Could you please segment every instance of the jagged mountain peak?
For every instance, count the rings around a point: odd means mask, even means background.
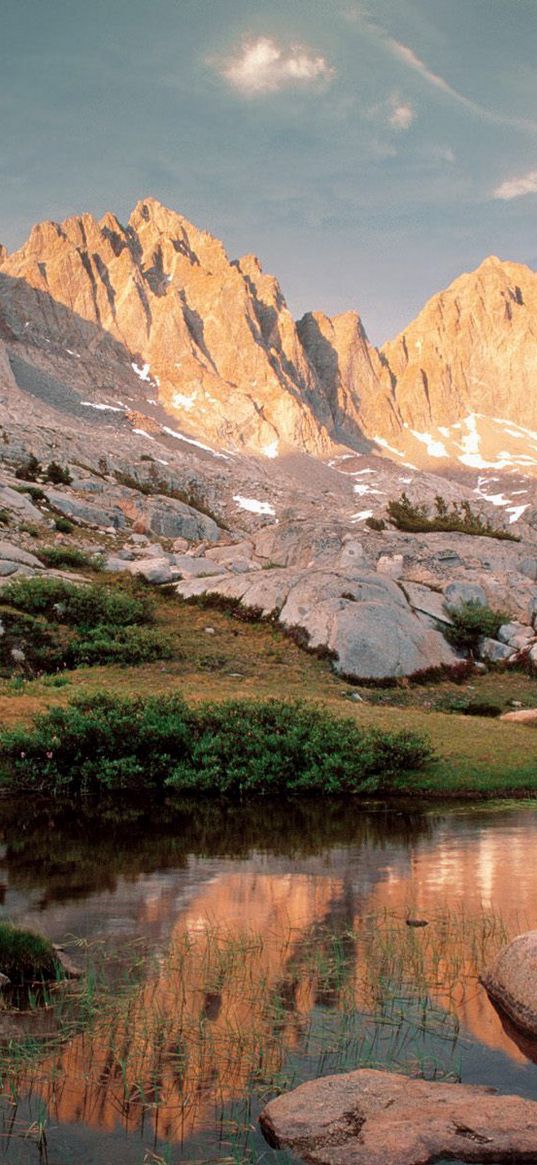
[[[23,349],[25,358],[48,364],[73,351],[87,366],[95,392],[108,391],[115,378],[102,355],[104,351],[147,385],[147,404],[158,401],[176,420],[181,431],[221,448],[245,449],[271,456],[294,448],[324,455],[340,440],[356,448],[380,446],[403,457],[420,436],[423,456],[440,447],[440,439],[422,440],[438,428],[455,426],[469,416],[505,418],[536,431],[537,274],[527,266],[490,256],[433,298],[401,335],[378,351],[369,342],[361,314],[351,309],[331,317],[320,311],[308,312],[295,324],[277,278],[265,272],[255,253],[231,262],[221,241],[149,196],[138,201],[125,226],[109,211],[99,221],[88,213],[35,225],[26,243],[12,255],[0,248],[0,333]],[[101,351],[101,365],[95,365],[95,352]]]

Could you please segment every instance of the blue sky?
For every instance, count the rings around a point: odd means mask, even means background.
[[[0,238],[11,250],[22,242],[34,221],[89,210],[99,215],[109,208],[125,220],[137,199],[152,194],[223,239],[231,258],[253,250],[280,280],[292,312],[360,310],[371,338],[378,342],[398,332],[432,293],[491,253],[537,265],[537,0],[0,0]]]

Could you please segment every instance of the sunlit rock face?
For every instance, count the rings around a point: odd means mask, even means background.
[[[360,315],[351,310],[333,318],[311,311],[295,324],[276,278],[264,273],[255,254],[231,262],[221,242],[152,198],[138,203],[125,227],[109,212],[98,222],[89,214],[35,226],[23,248],[10,256],[0,247],[0,338],[16,353],[75,388],[89,383],[133,399],[133,382],[142,399],[156,400],[185,428],[222,449],[243,449],[272,458],[294,449],[324,455],[339,441],[361,450],[380,448],[390,456],[439,469],[457,463],[463,470],[495,467],[537,473],[537,275],[525,266],[489,258],[477,271],[456,280],[449,289],[434,297],[404,333],[378,351],[369,343]]]
[[[318,419],[312,406],[318,386],[277,282],[263,273],[255,257],[231,264],[221,243],[152,199],[138,204],[125,228],[109,213],[99,223],[88,213],[59,224],[45,222],[35,227],[23,249],[2,261],[3,299],[23,300],[16,321],[18,331],[46,333],[49,342],[63,341],[64,350],[73,349],[78,320],[90,321],[130,352],[133,371],[147,387],[147,398],[156,397],[174,415],[222,446],[246,447],[273,457],[288,446],[321,453],[331,446],[326,425],[332,426],[328,411]],[[28,296],[21,285],[13,286],[13,278],[24,280],[41,295]],[[54,310],[57,302],[74,314],[70,323]],[[81,331],[87,348],[88,337]]]

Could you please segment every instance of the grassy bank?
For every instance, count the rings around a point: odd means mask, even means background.
[[[66,705],[76,694],[105,690],[113,695],[132,697],[147,694],[182,694],[189,703],[277,699],[308,701],[338,716],[350,717],[359,728],[426,733],[438,760],[425,766],[407,785],[401,783],[399,791],[427,795],[507,795],[537,792],[537,731],[519,725],[459,713],[456,709],[463,702],[497,704],[499,709],[507,709],[514,700],[526,708],[537,705],[537,681],[523,674],[499,672],[471,678],[460,685],[446,680],[433,684],[367,688],[360,685],[354,689],[334,675],[328,663],[307,654],[269,625],[243,623],[226,613],[189,607],[160,593],[156,596],[152,628],[166,636],[171,658],[135,666],[89,666],[34,680],[21,669],[13,678],[0,681],[0,723],[7,726],[30,723],[34,715],[53,705]],[[351,694],[360,695],[362,703],[350,699]]]

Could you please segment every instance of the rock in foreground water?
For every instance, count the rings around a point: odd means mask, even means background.
[[[518,936],[501,951],[493,965],[480,977],[490,996],[506,1013],[516,1026],[527,1034],[537,1037],[537,929]]]
[[[269,1103],[261,1114],[260,1121],[265,1138],[274,1147],[289,1150],[312,1165],[427,1165],[444,1157],[485,1165],[489,1162],[527,1162],[537,1160],[537,1103],[512,1096],[499,1096],[492,1089],[456,1084],[432,1083],[385,1072],[364,1069],[307,1083]]]

